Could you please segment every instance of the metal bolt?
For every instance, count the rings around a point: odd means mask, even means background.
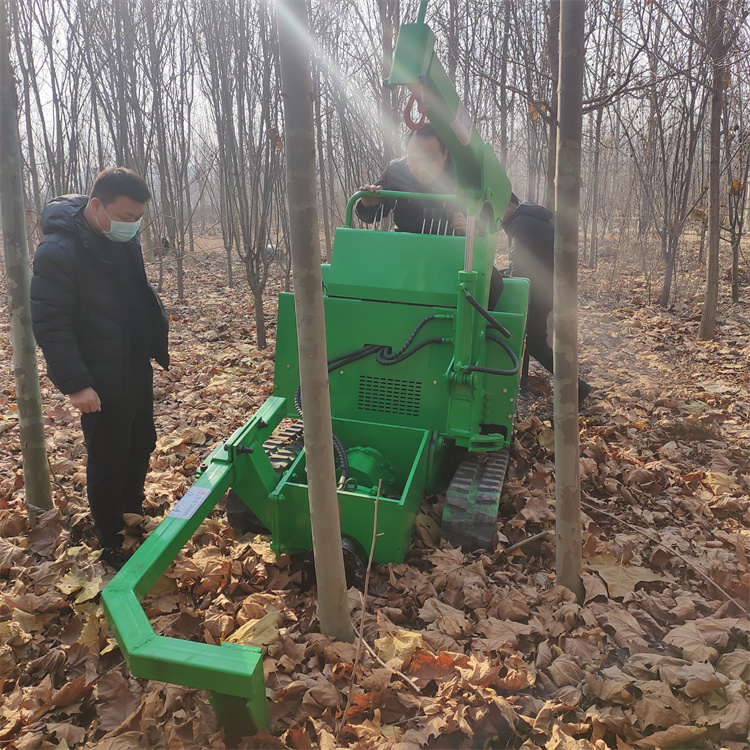
[[[514,402],[514,398],[510,398],[509,400],[511,404],[512,403]]]
[[[507,388],[503,388],[503,391],[501,392],[506,393],[508,392]]]
[[[341,376],[342,375],[344,374],[344,371],[342,370],[339,371]]]
[[[437,380],[433,380],[433,385],[437,385]]]
[[[286,366],[286,369],[290,369],[291,367],[290,363],[289,365],[288,363]]]

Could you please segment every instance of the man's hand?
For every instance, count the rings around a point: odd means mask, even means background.
[[[74,393],[69,394],[69,399],[73,407],[84,413],[97,412],[101,410],[101,402],[97,393],[91,386]]]
[[[466,217],[460,212],[456,211],[451,215],[450,219],[450,223],[452,228],[457,235],[466,235]]]
[[[382,199],[374,196],[365,196],[360,198],[361,203],[366,207],[370,207],[378,205],[382,202]],[[379,185],[364,185],[359,188],[360,191],[365,191],[378,193],[381,188]]]

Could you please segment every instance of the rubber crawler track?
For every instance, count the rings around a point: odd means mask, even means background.
[[[496,521],[502,487],[509,462],[509,451],[504,449],[488,454],[467,454],[459,466],[447,490],[442,525],[443,537],[455,547],[461,547],[466,551],[478,549],[491,549],[496,531]]]

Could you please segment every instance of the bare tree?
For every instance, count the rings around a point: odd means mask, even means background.
[[[652,231],[658,239],[659,254],[664,264],[664,276],[658,303],[664,308],[669,304],[673,282],[675,278],[680,239],[694,206],[695,187],[693,177],[707,103],[704,81],[705,55],[682,37],[669,36],[664,28],[673,22],[667,10],[650,6],[642,10],[637,20],[641,37],[648,45],[646,53],[647,67],[642,75],[644,82],[643,90],[648,108],[646,117],[640,107],[641,97],[629,99],[616,112],[627,140],[642,190],[642,200],[639,218],[639,236],[646,243]],[[685,23],[695,23],[698,11],[693,6]]]
[[[709,146],[710,150],[708,184],[708,248],[706,274],[705,295],[698,337],[705,340],[713,338],[718,308],[719,286],[719,252],[721,225],[720,213],[721,123],[726,88],[724,84],[727,74],[726,59],[739,34],[748,11],[744,9],[744,15],[740,16],[740,8],[733,8],[736,23],[727,28],[727,18],[730,0],[707,0],[706,19],[708,54],[710,58],[710,91],[711,101],[709,135]]]
[[[732,253],[732,301],[738,303],[740,296],[740,273],[739,268],[740,244],[744,234],[747,207],[748,181],[750,174],[750,124],[747,113],[746,98],[748,92],[743,90],[747,85],[749,69],[748,58],[737,62],[732,78],[725,77],[724,82],[731,92],[724,100],[723,128],[725,155],[727,166],[727,212],[729,240]]]
[[[584,2],[580,0],[560,0],[559,129],[558,133],[556,199],[554,299],[554,386],[556,518],[557,540],[556,564],[557,582],[574,592],[579,601],[583,602],[583,587],[580,577],[582,567],[580,461],[578,406],[577,283],[581,154],[583,80],[584,64]]]
[[[51,509],[52,503],[36,353],[36,343],[32,332],[29,290],[30,280],[26,233],[26,219],[23,195],[22,162],[17,125],[17,96],[10,58],[5,2],[0,2],[0,208],[3,220],[3,243],[8,283],[7,283],[19,428],[27,506],[31,523],[35,522],[37,509]]]
[[[338,510],[331,427],[331,417],[325,339],[325,322],[316,209],[313,118],[310,98],[311,80],[306,35],[308,24],[305,0],[280,0],[278,7],[278,22],[285,101],[286,128],[290,134],[287,180],[295,282],[295,304],[298,333],[301,395],[307,413],[305,434],[311,523],[317,581],[320,625],[323,633],[350,642],[354,640],[354,633],[349,613]]]

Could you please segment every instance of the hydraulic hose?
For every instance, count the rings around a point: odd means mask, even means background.
[[[424,340],[410,349],[414,339],[424,325],[433,320],[437,319],[437,315],[430,315],[419,322],[398,351],[394,354],[391,347],[380,345],[366,345],[358,349],[339,355],[328,360],[328,371],[331,372],[338,368],[352,363],[375,353],[378,364],[386,366],[397,364],[405,360],[427,345],[432,344],[445,343],[441,337],[435,337]]]
[[[352,351],[335,357],[328,360],[328,372],[331,372],[339,367],[352,363],[369,355],[383,348],[379,345],[366,345],[357,350]]]
[[[332,441],[333,447],[338,457],[341,474],[338,485],[340,489],[344,488],[349,478],[349,463],[346,451],[341,441],[335,433],[332,433]]]
[[[340,439],[333,432],[332,437],[332,444],[338,458],[341,474],[338,485],[341,490],[349,479],[349,464],[345,449]],[[304,418],[302,409],[301,392],[301,385],[297,387],[294,398],[295,407],[302,421],[304,435]]]
[[[488,374],[504,376],[511,376],[517,374],[520,368],[520,364],[516,355],[508,344],[500,338],[488,333],[486,336],[487,339],[501,346],[510,357],[513,364],[513,370],[500,370],[491,368],[476,366],[470,366],[466,369],[473,372],[480,372]]]
[[[381,347],[379,352],[376,355],[376,361],[381,365],[388,366],[397,364],[406,360],[422,348],[430,344],[438,344],[443,342],[443,339],[439,337],[435,337],[425,340],[416,345],[404,353],[403,348],[395,355],[390,355],[391,347]]]
[[[468,302],[488,321],[491,326],[502,334],[506,338],[511,338],[510,332],[494,319],[486,309],[468,292],[464,288],[463,292]]]

